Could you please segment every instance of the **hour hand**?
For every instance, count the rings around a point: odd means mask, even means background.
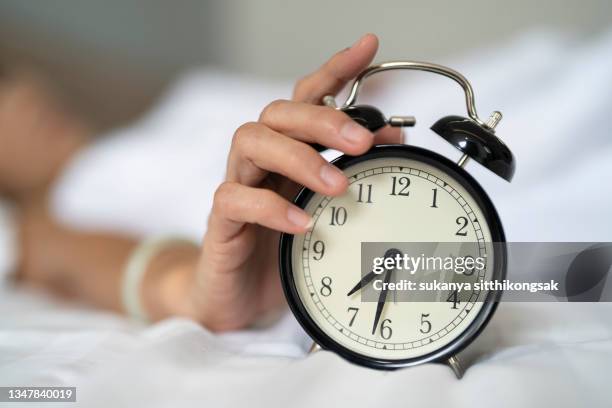
[[[350,296],[365,286],[374,279],[377,275],[378,274],[373,271],[371,271],[371,272],[363,276],[363,277],[347,294],[347,296]]]
[[[378,274],[372,270],[371,272],[363,276],[361,280],[347,293],[347,296],[351,296],[351,295],[364,287],[374,279]],[[385,252],[384,257],[385,259],[390,257],[392,258],[398,255],[401,256],[401,252],[395,248],[391,248]]]

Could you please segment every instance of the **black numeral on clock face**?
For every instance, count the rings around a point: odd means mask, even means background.
[[[349,327],[352,327],[359,310],[359,308],[353,307],[349,307],[347,310],[348,314],[352,313],[352,317],[350,319],[349,323]]]
[[[460,302],[458,295],[458,291],[456,290],[455,290],[451,292],[447,298],[447,302],[452,302],[452,306],[451,309],[458,309],[457,306]]]
[[[468,222],[467,218],[462,216],[456,219],[456,224],[460,226],[456,233],[457,236],[467,236],[467,232],[466,229]]]
[[[347,212],[345,208],[343,207],[338,207],[332,206],[331,209],[331,216],[330,225],[335,226],[337,225],[340,226],[344,225],[347,219]]]
[[[325,245],[323,241],[318,240],[314,242],[313,247],[313,253],[314,251],[313,259],[315,260],[321,260],[325,252]]]
[[[358,192],[358,198],[357,202],[362,203],[372,203],[372,184],[367,184],[364,189],[364,186],[362,183],[358,184],[359,189]],[[364,202],[364,194],[366,199]]]
[[[437,203],[437,193],[438,189],[437,188],[433,188],[432,190],[433,192],[433,196],[431,208],[438,208]]]
[[[391,319],[384,319],[381,323],[380,330],[380,334],[382,338],[386,340],[390,339],[393,333],[391,326],[390,326],[392,322]]]
[[[332,289],[331,287],[332,281],[331,277],[328,276],[324,276],[321,280],[321,284],[322,286],[319,293],[323,296],[326,297],[330,296],[332,293]]]
[[[432,326],[431,322],[426,319],[431,315],[429,314],[422,314],[421,317],[421,323],[420,332],[424,334],[426,334],[430,332],[432,328]]]
[[[410,179],[404,176],[400,177],[392,176],[392,190],[390,195],[399,196],[409,196],[409,191],[407,191],[410,184]]]

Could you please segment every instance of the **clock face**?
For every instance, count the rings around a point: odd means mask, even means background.
[[[456,250],[484,260],[484,267],[475,267],[464,274],[440,273],[413,275],[415,284],[435,280],[439,282],[474,282],[498,277],[506,258],[487,243],[503,241],[503,233],[496,213],[486,195],[471,177],[446,159],[428,151],[408,146],[377,146],[369,154],[355,158],[344,157],[337,162],[350,180],[347,193],[339,197],[329,197],[304,190],[296,201],[316,220],[313,229],[304,235],[282,237],[281,254],[284,258],[283,281],[292,309],[304,327],[318,343],[360,363],[378,365],[405,363],[410,364],[439,356],[470,341],[484,325],[495,307],[484,301],[487,293],[473,288],[459,293],[444,289],[421,293],[410,301],[411,294],[387,293],[383,303],[380,290],[372,292],[375,280],[383,281],[386,271],[364,284],[359,284],[371,266],[362,264],[362,242],[375,243],[374,254],[382,257],[390,250],[405,254],[410,251],[401,243],[441,243],[442,252]],[[401,275],[395,271],[391,276],[397,282]]]

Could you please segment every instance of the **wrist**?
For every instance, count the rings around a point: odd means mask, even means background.
[[[150,320],[155,321],[172,316],[181,316],[195,319],[196,313],[192,299],[192,289],[194,284],[197,265],[199,257],[199,248],[194,245],[187,243],[183,244],[178,243],[162,250],[153,258],[148,266],[141,287],[142,306]]]

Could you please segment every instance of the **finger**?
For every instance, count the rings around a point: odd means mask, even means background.
[[[296,84],[293,96],[293,100],[316,104],[320,103],[323,96],[330,94],[334,95],[342,89],[346,83],[355,77],[372,62],[378,48],[378,38],[373,34],[367,34],[362,37],[351,47],[337,53],[315,72],[305,77]]]
[[[278,231],[293,234],[303,233],[310,229],[313,223],[312,218],[303,210],[290,203],[272,190],[255,188],[231,182],[225,182],[220,185],[215,193],[211,215],[209,221],[208,233],[217,241],[225,242],[229,240],[239,232],[245,224],[257,224]]]
[[[376,132],[374,142],[376,144],[402,144],[405,142],[404,139],[405,134],[403,128],[397,127],[385,126]]]
[[[260,117],[260,122],[280,133],[308,143],[317,143],[343,152],[352,155],[362,154],[372,146],[374,138],[373,133],[358,124],[343,112],[324,106],[318,106],[300,102],[278,100],[267,106],[263,111]]]
[[[345,175],[337,168],[329,163],[313,148],[301,142],[274,131],[260,123],[250,123],[241,127],[235,136],[230,154],[227,176],[228,181],[232,181],[251,186],[258,185],[269,172],[280,174],[295,182],[322,194],[336,196],[345,192],[348,185],[348,181]]]

